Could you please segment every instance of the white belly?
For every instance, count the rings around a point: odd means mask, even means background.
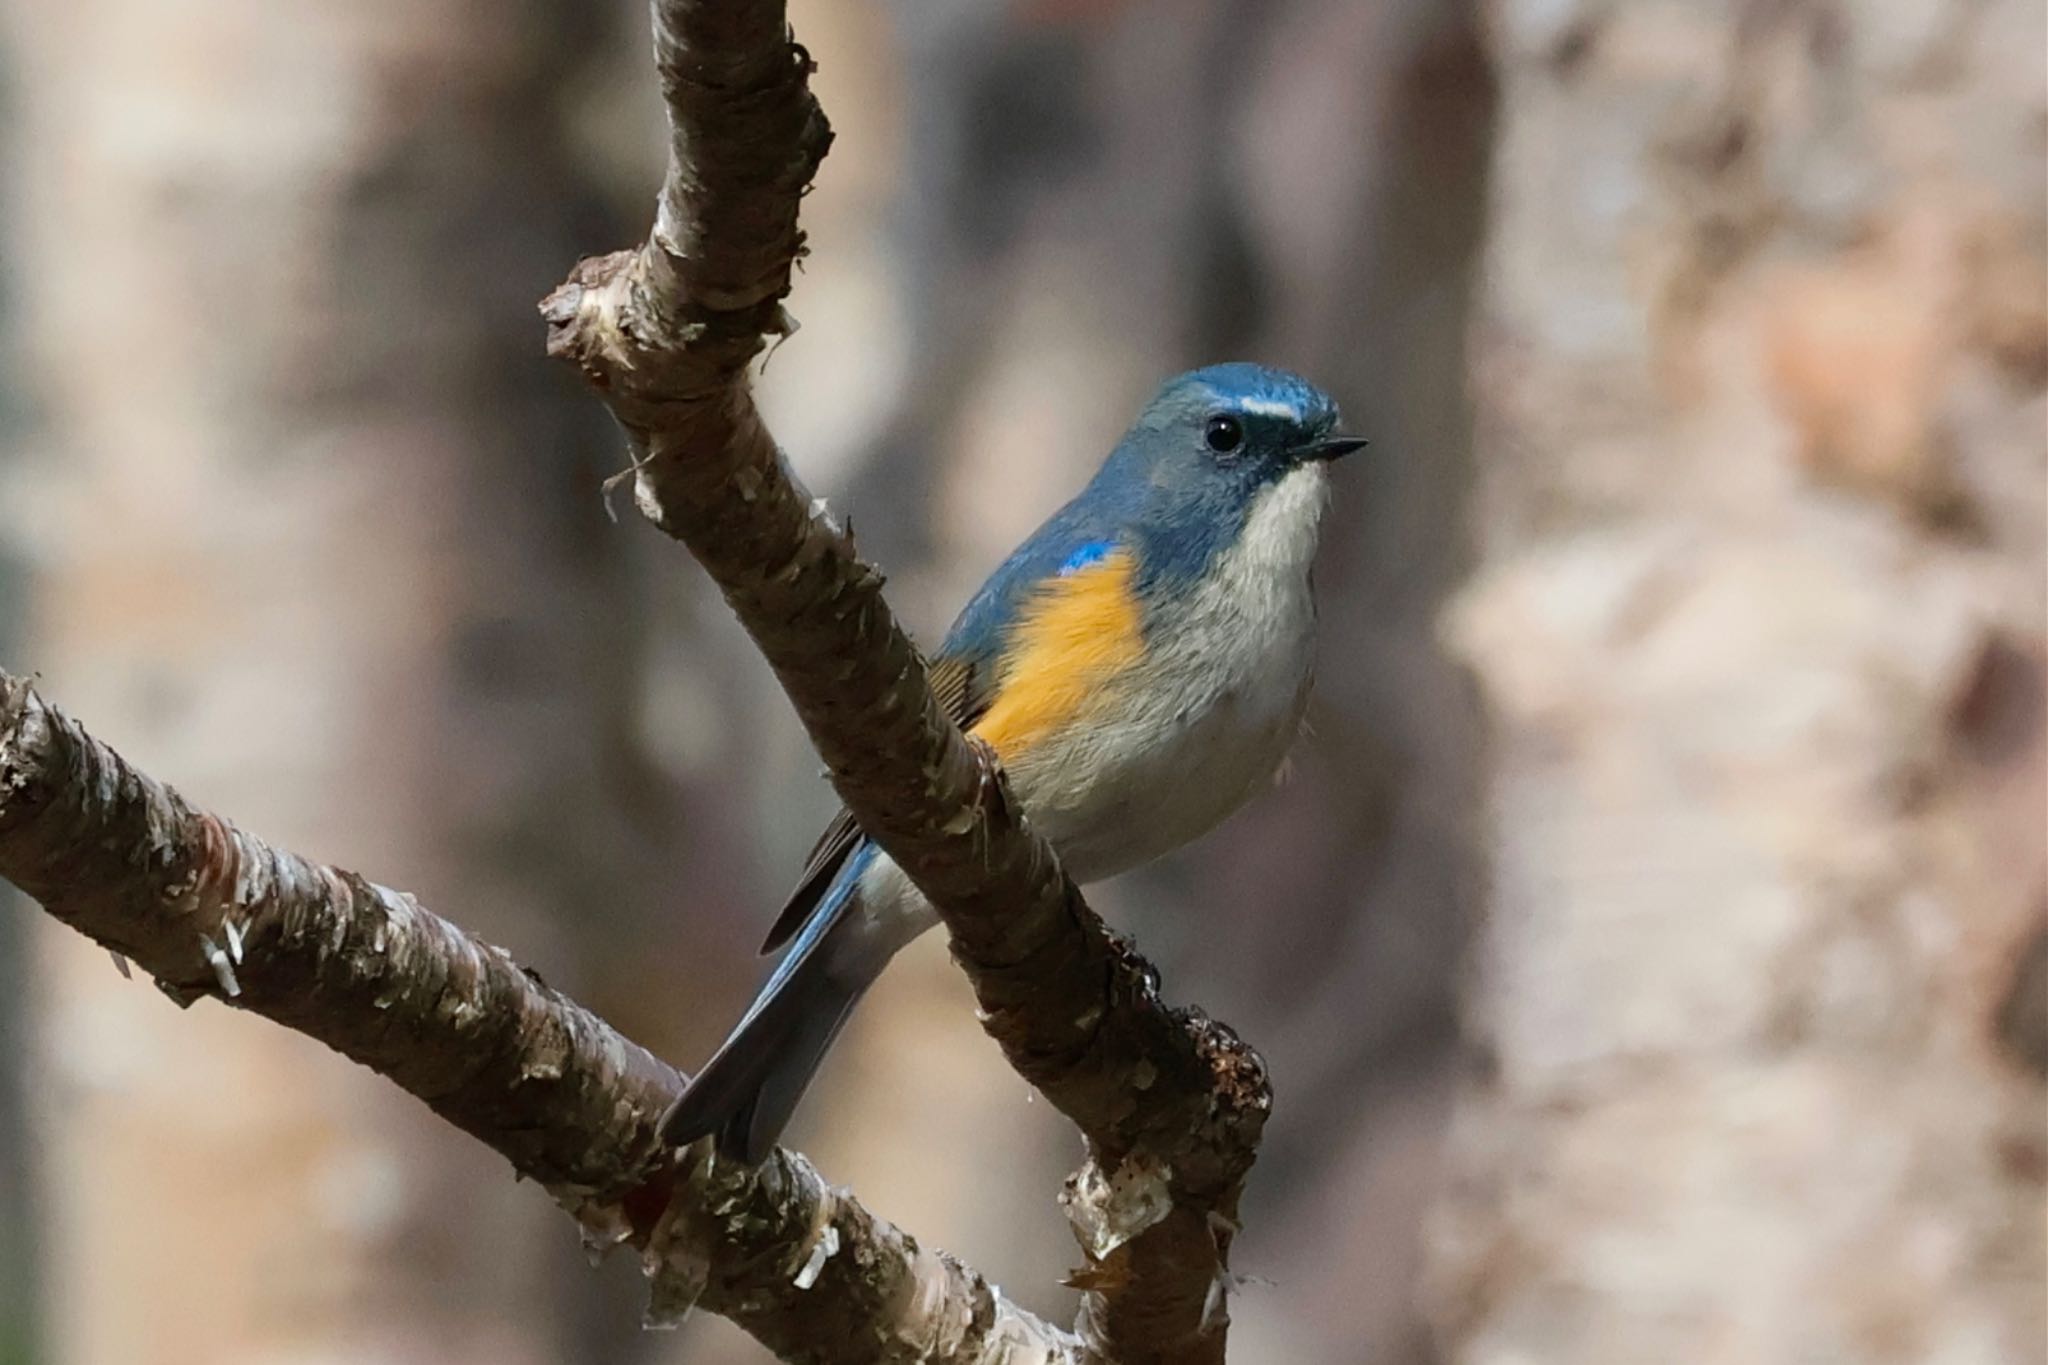
[[[1175,685],[1145,692],[1146,704],[1130,705],[1107,699],[1099,714],[1056,741],[1036,747],[1008,770],[1008,780],[1035,828],[1051,842],[1069,875],[1084,885],[1129,871],[1203,835],[1273,780],[1295,737],[1308,692],[1313,656],[1312,613],[1279,638],[1241,631],[1242,646],[1219,646],[1221,652],[1169,661]],[[937,922],[933,910],[886,853],[878,857],[862,880],[863,932],[845,946],[852,959],[875,966]]]
[[[1313,625],[1304,587],[1299,611],[1282,620],[1229,620],[1211,604],[1191,603],[1191,620],[1173,626],[1170,644],[1156,645],[1135,685],[1110,689],[1092,713],[1058,739],[1029,750],[1013,767],[1009,777],[1021,802],[1078,882],[1100,880],[1140,866],[1206,833],[1271,781],[1296,736],[1312,669]]]

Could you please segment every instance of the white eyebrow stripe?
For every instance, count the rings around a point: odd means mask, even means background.
[[[1248,413],[1290,420],[1298,418],[1299,414],[1296,408],[1283,402],[1252,397],[1238,399],[1238,407]]]

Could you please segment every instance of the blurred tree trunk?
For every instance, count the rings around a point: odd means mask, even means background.
[[[586,974],[575,913],[622,912],[651,842],[624,812],[661,822],[630,751],[634,618],[596,490],[618,447],[595,407],[542,359],[533,304],[578,252],[619,240],[565,146],[559,96],[598,22],[578,6],[445,0],[410,5],[17,1],[6,8],[21,86],[22,336],[43,421],[39,502],[20,506],[33,568],[31,660],[96,729],[206,804],[236,812],[269,837],[411,887],[565,979]],[[44,1159],[49,1350],[67,1365],[224,1365],[261,1360],[541,1362],[563,1358],[555,1321],[576,1260],[554,1210],[408,1101],[303,1040],[202,1005],[188,1018],[61,928],[38,927],[34,1103]]]
[[[2044,294],[2044,14],[2028,0],[1870,6],[1825,3],[1541,4],[1507,0],[1493,15],[1505,131],[1479,336],[1484,565],[1452,621],[1497,716],[1491,818],[1496,859],[1492,920],[1468,1013],[1489,1061],[1467,1091],[1454,1193],[1437,1247],[1435,1305],[1447,1349],[1471,1363],[2038,1361],[2043,1337],[2043,1146],[2038,945],[2043,913],[2043,443],[2048,324]]]

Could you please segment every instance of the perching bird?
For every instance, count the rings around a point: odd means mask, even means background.
[[[931,687],[955,722],[993,747],[1023,808],[1077,882],[1092,882],[1135,868],[1209,831],[1274,776],[1295,736],[1310,685],[1315,617],[1308,573],[1327,496],[1328,462],[1365,444],[1338,432],[1333,400],[1295,375],[1248,364],[1221,364],[1167,381],[1084,490],[1016,550],[969,603],[930,662]],[[938,921],[930,905],[845,811],[826,830],[762,950],[792,945],[741,1021],[663,1121],[666,1140],[680,1145],[715,1132],[720,1153],[756,1163],[771,1149],[852,1008],[897,951]]]

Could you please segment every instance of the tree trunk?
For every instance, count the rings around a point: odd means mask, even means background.
[[[2038,1360],[2043,1334],[2041,1003],[2024,975],[2043,922],[2043,273],[2043,11],[2026,0],[1926,6],[1508,4],[1494,15],[1505,129],[1474,378],[1481,411],[1483,566],[1450,621],[1492,704],[1494,901],[1468,1018],[1486,1053],[1465,1097],[1454,1190],[1437,1240],[1434,1308],[1448,1350],[1467,1362],[1876,1362]]]

